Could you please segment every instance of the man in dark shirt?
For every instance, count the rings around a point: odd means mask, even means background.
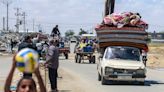
[[[30,36],[25,36],[25,37],[23,41],[23,42],[20,43],[18,47],[18,51],[19,51],[25,48],[30,48],[36,50],[37,50],[36,45],[35,47],[32,43],[32,41]],[[30,73],[23,73],[23,76],[28,76],[32,77],[32,74]]]
[[[51,33],[51,36],[54,37],[55,35],[60,36],[60,31],[59,33],[58,25],[56,25],[53,29]]]
[[[35,50],[36,50],[36,45],[35,47],[32,43],[31,37],[29,36],[25,36],[24,40],[22,40],[24,41],[20,43],[18,47],[18,51],[19,51],[24,48],[31,48]]]
[[[45,64],[48,68],[49,75],[49,79],[51,84],[51,90],[55,92],[57,92],[57,73],[58,75],[57,71],[59,66],[59,48],[57,46],[57,41],[51,40],[49,44],[51,46],[49,46],[46,58],[46,63]]]

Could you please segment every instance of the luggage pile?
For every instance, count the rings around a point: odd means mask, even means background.
[[[147,29],[148,28],[148,24],[142,20],[140,14],[138,13],[126,12],[122,12],[124,13],[114,13],[110,15],[107,15],[105,18],[104,16],[103,23],[101,24],[111,26],[116,26],[117,28],[121,28],[125,26],[132,27],[138,27]]]
[[[148,29],[148,24],[139,19],[133,19],[123,18],[123,16],[133,16],[135,15],[130,15],[135,13],[121,13],[124,14],[121,16],[119,16],[115,14],[109,15],[106,17],[104,19],[103,23],[99,25],[95,28],[97,35],[97,36],[99,40],[99,45],[100,47],[115,46],[125,46],[136,47],[143,50],[148,51],[147,41],[148,39],[148,33],[144,30]],[[135,21],[135,22],[133,25],[132,23]],[[135,16],[139,16],[138,14]],[[140,18],[142,17],[138,17],[136,18]],[[113,16],[115,17],[112,17]]]

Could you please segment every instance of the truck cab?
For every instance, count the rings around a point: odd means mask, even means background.
[[[144,81],[146,77],[146,67],[144,63],[144,59],[141,53],[140,49],[134,47],[122,46],[108,46],[110,47],[106,47],[104,52],[100,54],[98,63],[97,64],[98,76],[98,80],[101,81],[102,85],[106,84],[107,82],[107,80],[118,81],[137,81],[142,84],[144,84]]]

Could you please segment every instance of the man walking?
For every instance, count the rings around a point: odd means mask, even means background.
[[[52,92],[57,92],[57,72],[59,64],[59,50],[57,46],[55,45],[57,45],[57,41],[51,40],[50,39],[48,51],[46,57],[46,61],[45,65],[48,67],[49,77],[50,82],[51,86],[51,88]]]

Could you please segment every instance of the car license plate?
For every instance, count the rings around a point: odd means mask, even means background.
[[[126,79],[124,80],[128,79],[132,79],[132,76],[118,76],[118,79]]]

